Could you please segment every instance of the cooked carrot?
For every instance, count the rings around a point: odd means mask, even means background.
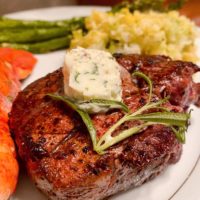
[[[17,74],[20,80],[25,78],[32,72],[33,68],[37,61],[35,57],[34,57],[32,53],[23,50],[19,50],[8,48],[0,48],[0,59],[7,63],[9,63],[13,69]]]
[[[9,95],[10,85],[11,87],[11,82],[9,73],[11,73],[12,69],[13,68],[9,69],[3,61],[0,60],[0,89],[1,93],[5,96],[8,96]]]
[[[3,200],[7,200],[14,191],[17,183],[19,168],[16,158],[15,148],[14,143],[10,135],[7,121],[8,119],[7,113],[0,109],[0,158],[0,199]]]
[[[18,178],[19,167],[17,162],[14,143],[10,135],[8,124],[8,114],[11,108],[12,102],[16,96],[20,89],[20,84],[19,80],[24,78],[28,76],[31,72],[36,62],[36,60],[32,54],[28,52],[19,50],[15,50],[10,48],[0,48],[0,200],[7,200],[14,191],[15,190]]]
[[[12,53],[13,49],[9,48],[0,48],[0,59],[3,61],[8,61],[6,62],[11,63],[12,59]]]
[[[37,59],[33,56],[34,55],[29,52],[21,50],[13,50],[13,55],[12,59],[13,59],[11,64],[16,71],[18,75],[20,80],[26,78],[32,71],[34,66],[35,66]]]
[[[0,60],[0,92],[5,96],[9,98],[14,98],[17,94],[20,88],[20,83],[17,77],[17,74],[15,74],[13,69],[11,65],[10,67],[10,64],[5,62],[5,61]]]

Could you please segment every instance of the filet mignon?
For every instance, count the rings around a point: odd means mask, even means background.
[[[149,127],[142,132],[127,139],[109,148],[106,154],[100,155],[93,151],[90,137],[78,114],[61,102],[57,102],[47,97],[46,93],[63,93],[63,77],[61,69],[60,69],[36,81],[20,92],[14,103],[10,116],[10,127],[16,141],[19,154],[26,166],[28,172],[37,187],[45,193],[51,199],[66,200],[99,200],[130,188],[138,186],[158,175],[161,172],[171,163],[176,163],[179,159],[181,154],[182,146],[178,141],[170,128],[160,125],[154,125]],[[115,56],[118,62],[124,67],[121,74],[123,86],[123,101],[134,111],[144,105],[148,95],[148,88],[144,81],[139,79],[132,81],[130,74],[135,70],[139,70],[145,73],[152,79],[154,86],[154,90],[153,101],[168,95],[171,95],[170,101],[165,106],[176,112],[180,112],[186,109],[192,103],[198,103],[199,99],[199,85],[192,82],[192,74],[199,71],[198,67],[192,63],[179,61],[172,61],[169,57],[159,56],[123,55],[118,54]],[[97,114],[91,116],[99,137],[102,136],[109,127],[123,116],[122,112],[118,110],[114,110],[104,114]],[[125,129],[134,125],[131,123],[126,123],[119,129]]]

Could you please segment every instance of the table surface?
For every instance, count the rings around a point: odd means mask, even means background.
[[[0,0],[0,15],[1,15],[18,11],[33,9],[40,8],[48,7],[72,5],[76,5],[77,3],[77,1],[75,0],[11,0],[13,1],[5,0]]]

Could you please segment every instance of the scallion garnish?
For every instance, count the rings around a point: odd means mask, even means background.
[[[134,112],[131,112],[125,104],[121,102],[109,100],[95,99],[83,102],[77,104],[77,103],[71,100],[66,97],[54,94],[48,94],[51,98],[65,102],[66,104],[74,110],[80,115],[88,130],[93,144],[93,150],[100,154],[104,154],[106,149],[119,142],[135,134],[139,133],[149,126],[156,124],[164,125],[171,128],[174,133],[176,137],[181,143],[185,143],[185,132],[187,128],[189,117],[190,119],[190,114],[186,113],[178,113],[172,112],[168,109],[162,106],[162,105],[168,101],[168,97],[167,97],[156,102],[151,102],[153,89],[152,85],[152,81],[146,75],[141,72],[137,71],[132,74],[134,76],[138,76],[142,78],[146,81],[149,86],[149,97],[146,104]],[[85,110],[81,109],[81,105],[90,104],[95,104],[99,106],[102,106],[110,108],[117,108],[122,109],[125,113],[125,115],[105,132],[105,133],[101,138],[97,139],[96,131],[94,127],[91,119],[89,115]],[[113,136],[113,132],[124,123],[128,121],[140,121],[139,125],[137,125],[126,130],[124,130],[118,134]],[[157,112],[143,113],[149,110],[154,109],[160,110]]]

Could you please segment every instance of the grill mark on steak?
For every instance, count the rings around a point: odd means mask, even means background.
[[[123,141],[109,148],[106,154],[101,156],[93,151],[91,140],[86,128],[78,114],[61,102],[57,102],[45,96],[48,93],[63,93],[63,75],[60,69],[33,83],[20,93],[14,102],[9,121],[11,130],[16,140],[20,156],[25,162],[28,172],[38,188],[48,195],[50,199],[54,199],[63,200],[67,199],[74,200],[99,200],[131,187],[136,187],[153,178],[163,171],[170,163],[175,163],[179,160],[182,150],[182,146],[177,140],[170,128],[159,125],[150,126],[138,135],[134,135]],[[164,95],[171,95],[171,100],[164,105],[171,110],[178,112],[182,112],[191,103],[198,103],[200,88],[198,85],[193,83],[191,78],[192,74],[199,70],[196,65],[190,63],[178,61],[173,61],[169,58],[164,56],[155,56],[121,55],[117,54],[116,59],[124,68],[121,69],[121,74],[123,89],[123,100],[133,112],[145,104],[148,98],[148,88],[145,82],[139,78],[135,77],[133,82],[130,73],[134,70],[140,70],[149,76],[153,81],[153,101],[156,101]],[[101,137],[109,127],[123,116],[123,113],[117,110],[113,110],[105,114],[92,115],[92,121],[97,131],[97,135]],[[127,128],[132,127],[135,123],[129,122],[121,126],[118,131]],[[177,85],[178,90],[173,86]]]
[[[80,130],[80,126],[76,127],[74,127],[62,140],[58,142],[58,143],[51,152],[51,154],[52,154],[56,153],[59,149],[61,145],[62,145],[72,138],[74,137],[78,130]]]

